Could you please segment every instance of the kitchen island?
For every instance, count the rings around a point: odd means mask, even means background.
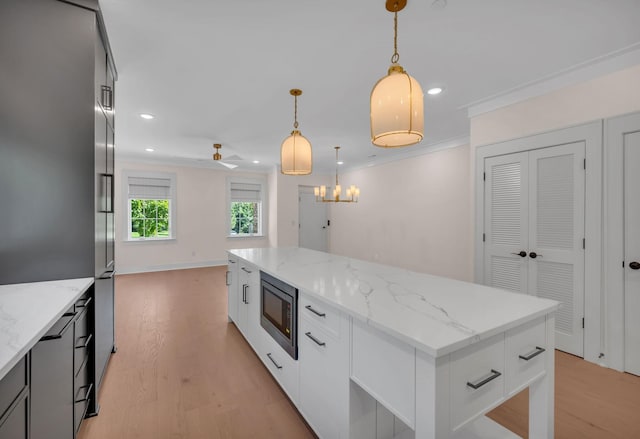
[[[530,389],[529,438],[553,438],[554,312],[559,304],[554,301],[301,248],[255,248],[229,251],[229,314],[294,403],[320,437],[401,437],[430,438],[517,437],[482,415],[526,387]],[[298,331],[299,357],[296,361],[282,353],[260,326],[260,270],[298,289]],[[331,416],[321,414],[334,408]],[[380,418],[390,418],[387,426]]]

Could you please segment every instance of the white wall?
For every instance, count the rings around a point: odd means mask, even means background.
[[[364,168],[339,175],[343,188],[353,183],[360,187],[361,195],[358,204],[331,205],[330,252],[422,272],[464,280],[472,280],[471,227],[471,204],[469,188],[469,146],[465,145],[373,167]]]
[[[572,86],[487,113],[479,115],[471,119],[471,164],[475,163],[475,153],[476,147],[543,132],[547,132],[596,120],[606,119],[623,114],[640,111],[640,65]],[[612,325],[618,321],[622,321],[623,315],[609,315],[610,299],[621,296],[621,292],[607,291],[601,288],[601,329],[595,337],[600,340],[585,340],[586,344],[598,343],[601,351],[607,355],[599,361],[609,366],[608,357],[622,357],[622,339],[618,336],[612,336]],[[472,191],[477,180],[474,176],[471,181]],[[606,186],[608,177],[605,173],[603,180]],[[594,166],[603,166],[600,162]],[[604,205],[608,202],[605,196]],[[608,145],[604,144],[605,152]],[[606,211],[604,217],[606,222]]]
[[[227,209],[225,189],[226,178],[228,175],[268,179],[266,174],[239,173],[201,168],[144,164],[140,163],[116,160],[115,173],[116,231],[116,268],[117,274],[226,264],[227,258],[225,250],[233,248],[261,247],[268,246],[268,238],[259,238],[251,239],[227,237],[226,222]],[[123,181],[123,170],[131,170],[175,173],[177,177],[177,227],[176,240],[148,242],[128,242],[124,240],[124,234],[127,229],[127,212],[124,205],[122,189]]]

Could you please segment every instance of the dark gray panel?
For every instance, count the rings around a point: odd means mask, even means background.
[[[23,357],[5,376],[0,382],[0,417],[1,419],[14,401],[27,384],[26,375],[27,366],[26,361],[26,357]]]
[[[114,278],[102,279],[96,278],[95,285],[95,330],[94,334],[95,342],[95,381],[98,391],[101,385],[103,376],[114,346]]]
[[[28,410],[27,397],[23,397],[22,399],[0,426],[0,439],[27,439],[27,423],[28,419],[27,410]]]
[[[73,438],[74,416],[73,410],[74,338],[73,323],[66,325],[66,317],[64,323],[60,338],[52,339],[38,342],[31,351],[31,439],[66,439]]]
[[[94,272],[94,67],[95,12],[65,3],[47,0],[1,0],[0,8],[0,119],[0,224],[4,233],[0,242],[0,284],[92,276]]]

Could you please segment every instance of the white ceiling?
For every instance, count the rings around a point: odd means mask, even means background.
[[[213,143],[222,143],[222,158],[237,154],[245,160],[237,170],[267,170],[278,164],[280,145],[293,126],[293,100],[288,89],[301,88],[304,94],[298,99],[300,131],[313,143],[315,173],[330,173],[334,168],[334,145],[340,145],[346,168],[420,153],[445,145],[463,142],[469,135],[468,106],[561,73],[587,67],[617,55],[640,50],[640,0],[409,0],[406,8],[399,13],[399,63],[427,89],[437,85],[446,89],[437,97],[425,96],[425,139],[416,146],[391,150],[374,147],[369,139],[369,96],[374,83],[386,73],[393,50],[393,15],[385,10],[384,0],[182,0],[100,0],[119,75],[116,90],[117,125],[116,141],[119,157],[169,161],[223,169],[211,161]],[[157,116],[150,122],[137,116],[144,111]],[[156,148],[152,154],[143,150],[148,147]]]

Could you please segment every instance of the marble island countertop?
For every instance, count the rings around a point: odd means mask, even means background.
[[[94,278],[80,278],[75,279],[28,283],[8,285],[0,285],[0,380],[8,373],[19,360],[23,357],[56,322],[94,282]]]
[[[515,327],[523,323],[557,310],[559,303],[555,301],[466,282],[445,278],[302,248],[255,248],[229,250],[229,253],[255,265],[260,269],[333,306],[435,357],[443,356],[463,347]]]

